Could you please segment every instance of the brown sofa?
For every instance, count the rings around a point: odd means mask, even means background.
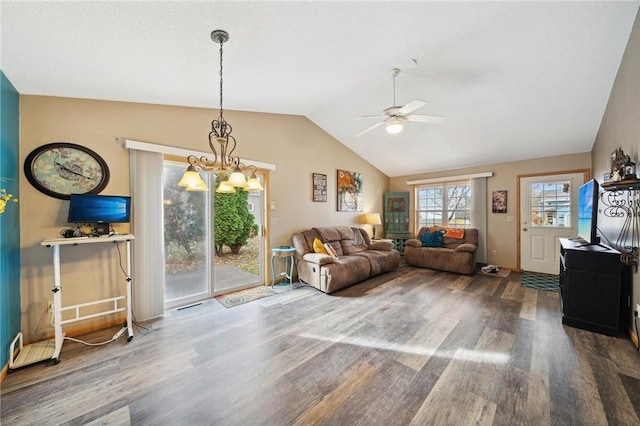
[[[477,229],[470,228],[464,229],[464,236],[461,238],[456,238],[444,237],[444,247],[440,248],[430,247],[423,247],[420,237],[423,234],[434,230],[427,227],[422,227],[418,234],[418,238],[407,240],[404,253],[406,264],[415,266],[452,272],[463,274],[471,274],[475,270],[476,262],[476,254],[478,243],[478,233]]]
[[[296,250],[296,258],[298,277],[302,281],[328,294],[376,275],[393,270],[399,266],[400,260],[399,252],[393,248],[393,242],[372,241],[366,231],[356,227],[338,226],[314,228],[297,233],[292,236],[293,244]],[[316,237],[323,243],[329,243],[337,253],[337,258],[327,254],[314,253],[313,242]]]

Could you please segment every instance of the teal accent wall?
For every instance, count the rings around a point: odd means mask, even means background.
[[[21,329],[20,268],[20,231],[19,211],[20,203],[11,202],[7,205],[4,213],[0,214],[0,341],[1,345],[0,354],[0,369],[8,363],[10,343]],[[19,200],[19,94],[4,73],[0,70],[0,186]]]

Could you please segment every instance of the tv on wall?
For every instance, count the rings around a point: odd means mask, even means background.
[[[597,216],[598,210],[599,188],[598,182],[593,179],[580,186],[578,193],[578,219],[577,234],[590,245],[598,245],[600,241],[597,235]]]

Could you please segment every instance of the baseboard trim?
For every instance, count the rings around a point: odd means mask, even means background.
[[[2,369],[2,370],[0,373],[0,383],[2,383],[2,382],[6,376],[8,372],[8,367],[9,363],[7,362]]]

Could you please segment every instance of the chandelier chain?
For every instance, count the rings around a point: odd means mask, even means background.
[[[223,115],[223,46],[224,40],[220,38],[220,47],[219,51],[220,63],[219,78],[220,76],[220,116],[222,119]]]

